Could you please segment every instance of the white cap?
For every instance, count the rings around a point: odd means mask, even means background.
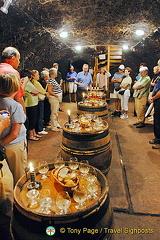
[[[72,65],[71,64],[70,69],[74,69],[74,66]]]
[[[146,71],[148,71],[148,69],[145,65],[143,68],[142,66],[139,70],[139,72]]]
[[[118,68],[124,70],[125,68],[125,66],[123,64],[118,67]]]

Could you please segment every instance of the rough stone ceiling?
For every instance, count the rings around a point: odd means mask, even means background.
[[[26,19],[29,18],[33,24],[33,28],[36,28],[43,35],[45,31],[50,33],[53,39],[58,39],[64,43],[68,47],[73,48],[76,44],[80,44],[86,47],[87,46],[94,47],[98,45],[120,45],[127,43],[131,46],[135,45],[143,38],[135,36],[135,29],[143,29],[145,33],[144,37],[151,35],[160,25],[160,20],[159,16],[160,10],[160,0],[108,0],[55,0],[17,0],[13,5],[12,14],[14,18],[14,10],[17,15],[21,13],[25,15]],[[59,32],[63,29],[69,32],[69,37],[64,40],[60,39]]]

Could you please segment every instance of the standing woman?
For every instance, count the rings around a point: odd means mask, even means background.
[[[8,163],[14,179],[14,185],[25,173],[25,168],[27,165],[26,139],[26,129],[24,125],[25,119],[26,121],[26,116],[24,113],[22,106],[14,100],[14,97],[17,91],[19,90],[20,84],[18,77],[14,74],[10,73],[11,74],[6,74],[0,75],[0,110],[6,109],[10,114],[10,125],[3,131],[1,136],[0,137],[1,145],[3,145],[6,149],[6,154],[8,159]]]
[[[122,81],[120,85],[120,88],[125,90],[123,95],[121,97],[121,103],[122,115],[119,117],[122,119],[128,118],[128,103],[130,95],[130,91],[132,82],[132,77],[131,79],[130,74],[132,70],[132,69],[128,67],[126,67],[125,70],[124,75],[125,73],[125,77]]]
[[[47,97],[45,97],[44,104],[44,126],[49,126],[51,112],[50,108],[50,104]],[[43,88],[47,91],[48,86],[47,86],[49,78],[49,70],[47,71],[48,70],[43,70],[41,73],[41,77],[40,81],[39,81]]]
[[[28,140],[34,141],[38,141],[39,140],[39,136],[36,134],[35,130],[36,118],[37,110],[38,100],[38,96],[39,92],[31,82],[32,74],[33,73],[29,70],[25,69],[20,72],[21,78],[28,76],[29,81],[27,83],[25,87],[25,102],[26,112],[28,120]]]
[[[49,76],[50,78],[48,82],[48,89],[49,97],[49,101],[51,108],[51,131],[53,131],[58,132],[61,127],[58,122],[58,116],[59,104],[61,100],[62,96],[62,91],[60,86],[55,79],[57,75],[57,69],[55,68],[51,68],[49,71]]]
[[[101,68],[100,71],[101,72],[97,74],[96,79],[96,86],[99,86],[99,88],[104,88],[105,93],[108,89],[107,82],[107,77],[108,79],[111,75],[105,68]]]
[[[1,144],[0,146],[0,194],[0,240],[10,240],[12,239],[10,231],[10,223],[12,215],[13,201],[13,177],[8,165],[6,158],[5,149]],[[9,112],[5,111],[1,110],[3,111],[0,111],[0,137],[5,128],[7,128],[10,124],[10,116]]]
[[[38,104],[37,109],[36,124],[35,129],[38,134],[42,134],[45,135],[49,133],[43,130],[44,113],[44,102],[46,91],[42,86],[38,80],[39,80],[39,72],[36,70],[32,70],[32,79],[31,81],[32,83],[39,92],[38,97]]]

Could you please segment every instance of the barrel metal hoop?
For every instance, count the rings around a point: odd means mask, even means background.
[[[102,153],[108,150],[109,148],[110,150],[110,143],[108,143],[107,146],[106,146],[102,148],[96,149],[93,151],[86,151],[80,150],[80,151],[72,149],[71,149],[67,147],[62,144],[61,145],[61,149],[66,152],[68,152],[74,155],[93,155]]]

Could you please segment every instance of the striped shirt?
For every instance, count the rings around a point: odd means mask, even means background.
[[[62,90],[60,86],[55,79],[50,79],[48,80],[48,84],[54,85],[53,86],[52,91],[54,94],[58,94],[57,95],[62,93]]]

